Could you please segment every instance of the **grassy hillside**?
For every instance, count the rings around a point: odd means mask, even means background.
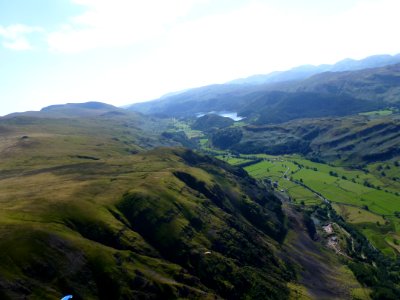
[[[388,257],[397,257],[400,227],[398,220],[399,202],[398,160],[375,161],[367,164],[361,158],[359,170],[318,163],[296,155],[278,157],[265,154],[235,154],[209,148],[216,140],[206,132],[194,130],[184,120],[161,120],[127,112],[122,114],[112,108],[97,105],[86,107],[59,106],[54,108],[63,118],[48,118],[45,113],[11,116],[0,119],[0,248],[4,258],[0,261],[0,299],[53,299],[72,293],[76,299],[220,299],[318,299],[322,298],[353,299],[379,299],[387,284],[389,294],[396,290],[397,267]],[[280,125],[251,126],[242,121],[221,130],[220,142],[224,144],[241,136],[233,146],[239,145],[246,139],[288,142],[291,136],[308,141],[306,148],[317,153],[315,145],[326,147],[325,142],[361,142],[394,141],[398,115],[394,114],[372,114],[343,119],[329,119],[303,120]],[[198,140],[203,148],[233,165],[180,148],[154,148],[158,146],[194,145]],[[339,242],[333,247],[322,226],[334,221]],[[355,157],[343,155],[336,163],[355,162]],[[374,265],[382,269],[371,282]],[[313,230],[311,218],[319,225]],[[333,209],[324,199],[334,202]],[[375,248],[387,255],[384,259]],[[281,200],[285,203],[282,211]]]
[[[180,93],[175,93],[170,96],[166,96],[152,101],[134,104],[127,109],[127,110],[166,117],[192,117],[199,113],[207,113],[213,111],[235,111],[243,104],[246,99],[246,96],[253,92],[260,89],[260,87],[256,87],[244,88],[241,86],[233,84],[220,84],[191,89]]]
[[[294,278],[294,274],[279,254],[280,243],[285,236],[284,220],[279,201],[243,171],[211,158],[200,156],[188,150],[160,148],[149,152],[144,150],[155,145],[157,134],[144,133],[134,119],[123,117],[109,119],[103,118],[48,119],[25,117],[0,119],[0,249],[2,256],[0,263],[0,299],[57,299],[66,294],[73,294],[75,299],[172,299],[181,298],[204,299],[227,298],[233,299],[246,298],[285,299],[290,295],[286,283]]]
[[[303,92],[288,93],[282,92],[266,92],[254,96],[250,103],[239,109],[239,114],[253,120],[255,124],[262,124],[281,123],[296,119],[307,118],[312,118],[332,116],[344,116],[367,111],[374,110],[380,108],[379,104],[366,102],[353,97],[342,95],[334,95],[327,93]]]
[[[196,130],[207,131],[211,131],[217,129],[225,128],[233,125],[234,121],[230,118],[224,117],[214,114],[207,114],[203,116],[198,118],[197,119],[194,123],[193,122],[192,128]]]
[[[225,129],[213,133],[212,140],[215,146],[224,149],[229,149],[242,153],[292,154],[297,153],[306,155],[314,159],[354,166],[372,162],[392,159],[400,156],[400,126],[398,113],[386,116],[357,116],[338,118],[308,119],[299,120],[277,125],[250,125]],[[236,138],[230,138],[228,143],[221,143],[221,138],[228,134]]]
[[[400,81],[399,73],[400,64],[387,65],[373,68],[366,68],[370,63],[355,65],[356,70],[339,72],[346,69],[344,62],[331,72],[320,73],[308,78],[299,76],[302,80],[297,81],[283,80],[277,83],[260,83],[258,78],[255,84],[227,84],[208,86],[189,90],[149,102],[132,105],[129,109],[148,114],[155,114],[170,117],[193,117],[197,114],[226,110],[236,112],[241,116],[247,117],[247,122],[261,124],[280,123],[302,118],[310,118],[332,116],[343,116],[385,108],[389,106],[399,107],[400,95],[399,85]],[[281,73],[277,73],[278,78]]]
[[[283,89],[287,91],[306,92],[328,93],[336,95],[345,95],[367,100],[374,101],[378,100],[382,102],[395,103],[399,103],[400,91],[399,85],[400,81],[400,64],[396,64],[378,68],[366,69],[357,71],[337,72],[329,72],[318,74],[303,81],[289,86]]]

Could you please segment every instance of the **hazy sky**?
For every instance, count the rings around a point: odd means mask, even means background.
[[[51,104],[71,102],[101,101],[116,105],[122,105],[155,98],[166,93],[191,87],[224,82],[237,78],[284,69],[303,64],[333,63],[347,57],[358,59],[375,54],[395,54],[400,52],[400,41],[398,37],[400,0],[127,0],[0,0],[0,115],[17,111],[36,110]]]

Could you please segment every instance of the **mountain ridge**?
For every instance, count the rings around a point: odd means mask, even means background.
[[[285,81],[302,80],[319,73],[328,72],[353,71],[363,69],[380,67],[400,63],[400,53],[395,55],[375,55],[367,57],[363,59],[357,60],[349,58],[344,59],[334,64],[308,65],[301,65],[285,71],[277,71],[265,74],[254,75],[246,78],[231,80],[227,83],[242,84],[260,84],[273,83]]]
[[[133,105],[130,110],[167,117],[193,117],[199,113],[206,113],[212,111],[232,111],[257,123],[266,122],[264,123],[284,122],[299,118],[337,116],[341,116],[360,113],[393,106],[396,107],[400,106],[400,64],[394,64],[383,67],[363,69],[354,71],[326,72],[314,75],[301,81],[281,82],[272,84],[252,85],[237,85],[233,84],[212,86],[190,90],[184,93],[150,102]],[[295,107],[299,108],[289,113]],[[346,109],[345,105],[351,109]]]
[[[346,59],[340,61],[333,65],[326,64],[317,66],[309,65],[298,66],[286,71],[275,71],[265,75],[255,75],[248,77],[250,83],[252,77],[256,78],[254,84],[246,84],[246,78],[238,79],[221,84],[215,84],[183,90],[166,94],[157,99],[138,103],[127,106],[127,110],[133,110],[145,113],[158,113],[162,114],[162,109],[157,109],[153,111],[155,107],[153,104],[163,105],[169,101],[181,102],[188,98],[192,99],[207,100],[212,100],[218,98],[223,94],[227,95],[238,94],[250,94],[256,92],[267,90],[282,89],[283,84],[306,79],[317,74],[330,71],[335,72],[349,70],[355,70],[380,67],[400,63],[400,54],[395,55],[374,55],[360,60]],[[268,78],[267,83],[263,78]],[[275,87],[276,83],[279,86]],[[201,111],[205,113],[208,111]]]

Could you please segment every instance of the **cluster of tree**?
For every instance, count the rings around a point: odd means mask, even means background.
[[[212,144],[217,147],[222,149],[226,149],[235,144],[239,143],[242,138],[243,134],[241,130],[238,128],[225,128],[227,129],[223,129],[216,132],[212,135]]]
[[[334,177],[338,177],[338,173],[334,171],[330,171],[329,174],[329,175]]]

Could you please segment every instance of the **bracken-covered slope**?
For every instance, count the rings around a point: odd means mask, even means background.
[[[178,298],[209,299],[223,298],[236,299],[284,299],[288,297],[287,281],[293,279],[293,273],[285,262],[278,256],[280,243],[286,234],[280,202],[252,179],[242,170],[231,167],[215,159],[198,155],[189,150],[161,148],[147,152],[142,150],[153,143],[151,137],[144,138],[140,130],[129,127],[125,118],[119,121],[106,121],[102,118],[62,120],[20,117],[0,119],[0,203],[0,299],[57,299],[66,294],[73,294],[75,299],[174,299]]]

